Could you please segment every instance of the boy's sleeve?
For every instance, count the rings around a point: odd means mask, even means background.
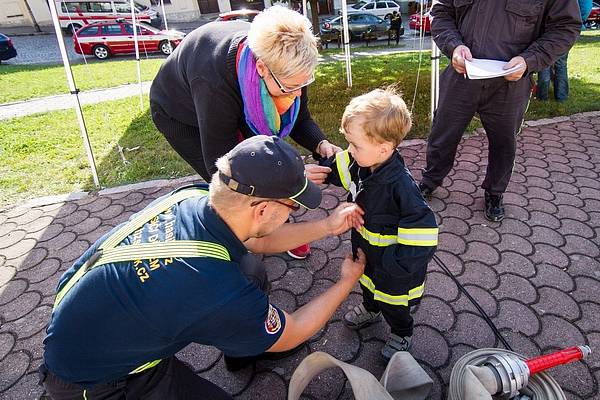
[[[350,165],[352,160],[347,149],[328,158],[319,160],[319,165],[328,167],[332,170],[325,181],[326,184],[332,184],[336,186],[343,187],[347,190],[349,190],[351,180]]]

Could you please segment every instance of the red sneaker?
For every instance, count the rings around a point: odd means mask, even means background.
[[[304,244],[294,249],[287,251],[287,254],[291,257],[297,259],[303,259],[307,258],[311,251],[310,250],[310,245],[308,244]]]

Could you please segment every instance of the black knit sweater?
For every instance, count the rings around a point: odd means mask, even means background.
[[[242,99],[236,73],[236,57],[239,43],[246,38],[250,23],[235,21],[209,23],[191,32],[162,65],[152,84],[150,92],[150,101],[160,106],[171,117],[185,124],[198,127],[202,145],[202,151],[208,173],[216,172],[215,161],[226,153],[239,143],[239,130],[245,139],[254,135],[245,121]],[[308,106],[308,97],[306,87],[302,91],[300,110],[290,137],[299,144],[310,151],[314,151],[319,142],[326,138],[312,118]]]

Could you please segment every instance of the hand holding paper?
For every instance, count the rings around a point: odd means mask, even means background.
[[[463,45],[459,45],[454,49],[452,57],[452,64],[457,73],[462,74],[466,74],[465,64],[465,60],[472,60],[472,56],[469,48]]]
[[[504,76],[508,80],[514,81],[520,79],[526,69],[526,63],[522,57],[515,57],[508,62],[503,61],[484,59],[478,59],[466,60],[465,63],[466,71],[469,79],[486,79]]]
[[[515,68],[520,67],[516,70],[510,74],[505,76],[505,79],[512,81],[516,81],[520,79],[523,75],[527,68],[526,62],[522,56],[516,56],[511,59],[504,67],[505,70],[511,70]]]

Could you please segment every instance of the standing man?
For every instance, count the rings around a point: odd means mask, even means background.
[[[219,159],[208,192],[205,185],[179,190],[160,198],[101,238],[77,260],[61,279],[46,339],[40,379],[53,400],[74,399],[232,399],[222,389],[197,375],[173,355],[192,342],[213,346],[223,351],[227,359],[260,355],[264,352],[280,352],[295,348],[320,330],[350,292],[364,271],[365,259],[362,252],[355,261],[349,255],[343,262],[339,281],[317,298],[290,314],[270,303],[267,293],[269,285],[263,265],[249,254],[281,252],[303,242],[343,233],[352,226],[361,227],[361,211],[356,205],[342,204],[325,220],[295,224],[284,224],[293,209],[318,207],[322,198],[319,188],[306,178],[302,160],[292,147],[277,137],[257,136],[243,142]]]
[[[441,0],[433,5],[431,31],[436,44],[452,62],[441,75],[439,106],[435,114],[428,142],[426,158],[427,163],[420,186],[423,195],[428,196],[439,186],[452,167],[457,147],[462,135],[475,113],[479,114],[489,142],[488,165],[482,186],[485,191],[485,217],[491,221],[501,221],[504,217],[503,195],[510,180],[515,157],[516,141],[530,97],[532,86],[532,73],[553,64],[559,56],[566,53],[575,41],[582,25],[576,0]],[[518,70],[504,77],[481,80],[471,80],[466,77],[465,61],[473,58],[503,60],[507,61],[505,69],[519,66]]]
[[[396,11],[393,11],[390,22],[390,30],[395,32],[395,37],[396,45],[398,45],[401,34],[402,19],[400,13]]]

